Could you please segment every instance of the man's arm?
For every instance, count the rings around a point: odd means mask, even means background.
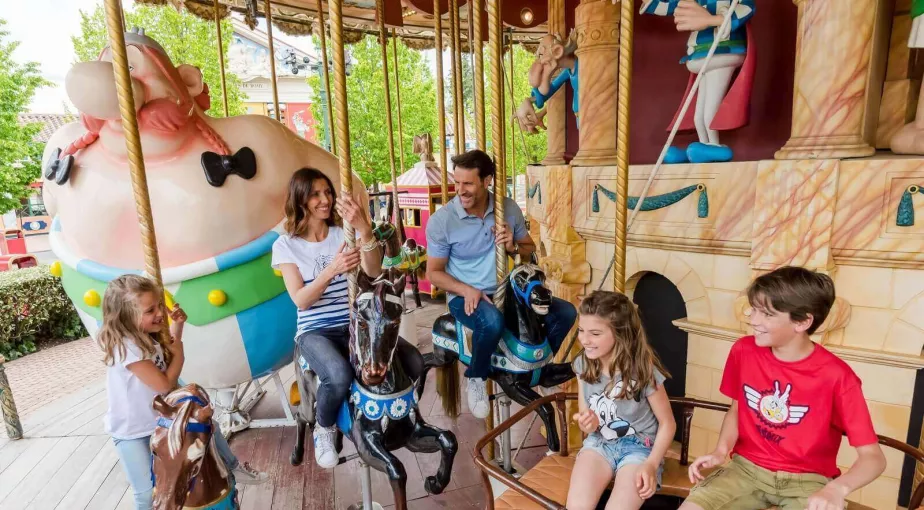
[[[447,258],[438,258],[428,254],[427,265],[427,278],[433,285],[457,295],[465,295],[466,291],[477,290],[472,287],[456,279],[446,271]]]
[[[530,256],[536,251],[536,246],[530,235],[526,233],[525,237],[516,240],[516,245],[519,247],[518,250],[521,260],[528,261]],[[516,253],[508,252],[511,256],[516,255]]]

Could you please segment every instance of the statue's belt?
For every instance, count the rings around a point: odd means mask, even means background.
[[[204,326],[266,302],[286,291],[282,278],[275,273],[271,266],[272,253],[270,252],[242,264],[181,282],[178,289],[173,293],[173,299],[182,306],[188,317],[187,323],[196,326]],[[75,270],[66,264],[62,264],[62,283],[66,293],[73,303],[82,311],[101,322],[102,312],[100,305],[108,283],[94,278]],[[91,291],[100,299],[87,298]]]

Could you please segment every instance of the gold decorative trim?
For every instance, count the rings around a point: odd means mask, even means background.
[[[897,368],[918,370],[924,368],[924,357],[880,351],[829,345],[824,347],[842,360],[887,366]],[[746,332],[722,327],[693,322],[686,319],[679,319],[671,322],[676,326],[687,333],[691,333],[706,337],[733,342],[746,335]]]

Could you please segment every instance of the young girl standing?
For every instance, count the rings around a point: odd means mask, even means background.
[[[652,496],[660,485],[664,456],[674,436],[676,425],[663,383],[668,375],[648,343],[635,305],[623,294],[597,290],[581,302],[578,335],[584,350],[574,361],[573,367],[579,378],[579,412],[572,417],[587,436],[577,457],[571,479],[567,505],[568,510],[594,509],[611,480],[615,477],[614,489],[606,505],[607,510],[640,508],[644,500]]]
[[[136,510],[150,510],[153,505],[152,456],[150,442],[158,417],[152,406],[154,396],[166,394],[175,389],[184,363],[182,336],[186,315],[177,304],[169,313],[172,323],[168,329],[173,342],[167,346],[172,361],[166,364],[163,350],[154,337],[165,327],[165,309],[162,299],[163,292],[156,283],[145,277],[134,275],[123,275],[109,282],[103,301],[103,323],[97,338],[104,353],[104,361],[107,365],[108,410],[105,419],[105,429],[112,437],[121,463],[132,488]],[[267,475],[254,470],[246,463],[241,464],[232,453],[222,434],[217,432],[214,436],[218,452],[238,483],[246,484],[259,483],[266,480]]]

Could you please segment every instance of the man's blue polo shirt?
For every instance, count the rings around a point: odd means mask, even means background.
[[[495,224],[494,215],[494,195],[489,192],[487,211],[484,218],[468,214],[463,207],[458,197],[454,197],[446,206],[437,210],[429,220],[426,231],[428,256],[448,259],[446,268],[448,273],[461,282],[490,294],[494,293],[496,286],[495,241],[492,229]],[[528,235],[523,214],[516,202],[509,197],[505,197],[504,215],[507,226],[513,229],[514,240],[520,241]],[[449,293],[448,300],[456,296]]]

